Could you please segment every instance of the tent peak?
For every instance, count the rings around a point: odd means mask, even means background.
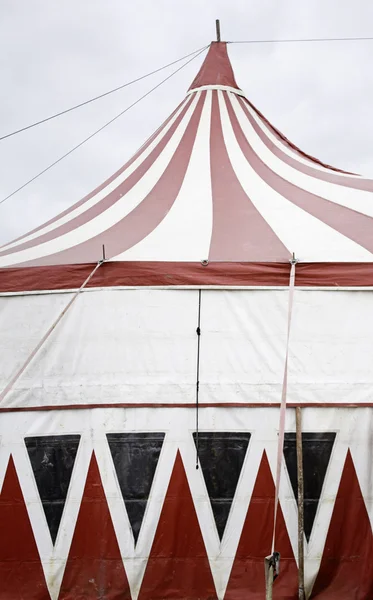
[[[188,91],[190,91],[203,86],[225,86],[237,89],[239,88],[236,82],[233,70],[227,52],[227,42],[219,42],[211,42],[207,55],[198,73]]]

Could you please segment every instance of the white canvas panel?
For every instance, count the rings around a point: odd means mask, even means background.
[[[48,329],[71,299],[74,294],[67,293],[65,294],[17,296],[0,296],[0,385],[1,391],[14,374],[23,364]]]
[[[201,344],[200,397],[202,402],[280,402],[286,342],[288,292],[284,290],[264,290],[236,291],[210,291],[202,293],[201,314],[202,331]]]
[[[3,407],[129,404],[194,404],[196,395],[197,356],[198,290],[106,289],[82,293],[2,403]],[[288,289],[256,290],[201,290],[200,402],[262,404],[280,402],[284,367],[287,323]],[[373,351],[373,330],[372,291],[295,290],[289,357],[288,402],[314,404],[351,404],[372,403],[373,377],[371,366]],[[0,363],[0,384],[2,390],[69,301],[71,294],[47,294],[0,297],[0,337],[2,341],[2,359]]]
[[[290,348],[289,369],[289,402],[324,403],[373,403],[373,372],[372,368],[373,348],[373,292],[367,291],[313,291],[296,290],[295,296]]]
[[[201,402],[225,402],[267,403],[280,402],[284,367],[287,320],[288,290],[260,290],[236,291],[207,291],[202,293],[202,317],[200,394]],[[293,315],[290,339],[288,388],[288,401],[295,403],[361,403],[373,402],[373,329],[372,292],[362,291],[341,291],[301,290],[295,289]]]
[[[198,291],[126,290],[102,290],[104,291],[82,293],[67,313],[6,398],[2,406],[52,406],[82,404],[104,404],[136,402],[194,402],[196,358],[196,333],[198,302]],[[24,361],[69,300],[70,295],[50,294],[45,296],[1,297],[0,338],[7,340],[7,353],[2,353],[1,368],[1,389],[3,389],[12,375],[21,367]],[[19,352],[19,345],[25,350]]]

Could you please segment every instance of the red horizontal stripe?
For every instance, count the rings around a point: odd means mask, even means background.
[[[25,407],[18,407],[0,408],[0,413],[11,412],[28,412],[43,411],[95,409],[100,408],[104,409],[111,408],[129,409],[150,408],[187,408],[195,410],[195,404],[185,403],[106,403],[99,404],[97,403],[87,404],[52,405]],[[358,404],[344,403],[339,402],[331,403],[292,403],[288,402],[286,408],[294,408],[298,407],[305,408],[368,408],[373,407],[373,402],[366,402]],[[246,409],[259,408],[279,408],[281,403],[232,403],[207,403],[199,402],[199,408],[242,408]]]
[[[121,262],[107,262],[99,268],[87,287],[111,287],[126,286],[130,287],[155,286],[202,286],[206,285],[226,287],[233,286],[289,286],[290,263],[230,262],[211,262],[206,266],[196,262],[137,262],[123,261]],[[0,269],[0,292],[20,292],[25,291],[78,289],[91,272],[95,265],[88,264],[57,265],[38,267],[24,267]],[[373,286],[373,263],[338,263],[298,263],[296,270],[296,285],[310,287],[328,286],[339,287]]]

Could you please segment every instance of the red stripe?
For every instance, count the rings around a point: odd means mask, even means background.
[[[126,180],[99,202],[79,215],[73,218],[66,223],[57,227],[51,231],[41,235],[34,239],[21,244],[14,248],[0,252],[0,256],[6,255],[33,247],[59,237],[83,225],[98,216],[118,201],[133,188],[151,167],[164,149],[179,125],[186,113],[193,99],[191,98],[166,134],[149,155],[132,174],[128,176]]]
[[[28,513],[15,468],[12,456],[10,457],[0,496],[0,596],[1,600],[21,599],[32,598],[36,600],[51,600],[47,589],[44,574]]]
[[[68,214],[83,204],[90,199],[113,181],[137,159],[148,147],[156,137],[167,125],[180,108],[182,104],[181,102],[170,116],[149,138],[129,160],[117,171],[100,185],[87,195],[77,202],[53,218],[21,236],[11,241],[11,243],[17,242],[51,224]]]
[[[195,410],[195,404],[187,403],[148,403],[135,402],[131,403],[95,403],[81,404],[51,405],[8,407],[0,408],[0,413],[26,412],[64,410],[74,410],[95,409],[100,408],[105,409],[110,408],[128,409],[151,408],[163,409],[182,408]],[[201,409],[206,408],[222,408],[226,409],[239,408],[247,409],[260,408],[280,408],[280,402],[257,402],[259,403],[233,402],[207,403],[200,401],[199,406]],[[289,402],[286,408],[295,408],[297,407],[306,408],[368,408],[373,407],[373,402],[364,402],[357,404],[334,402],[297,403]]]
[[[348,451],[337,495],[322,558],[319,572],[317,576],[311,597],[320,600],[353,600],[367,600],[373,598],[373,564],[372,560],[373,548],[373,541],[370,521],[362,494],[350,451]]]
[[[75,600],[79,599],[94,600],[101,598],[110,599],[132,600],[128,582],[105,494],[102,484],[95,454],[92,453],[90,464],[73,538],[71,544],[59,595],[59,600]]]
[[[231,64],[228,57],[227,51],[226,42],[212,42],[206,57],[197,75],[189,88],[191,90],[207,85],[222,85],[232,87],[238,89]]]
[[[245,193],[232,167],[225,145],[221,123],[217,92],[215,90],[212,94],[212,110],[210,148],[211,160],[211,174],[213,205],[213,227],[209,258],[213,260],[243,261],[250,260],[276,261],[287,260],[290,256],[289,252],[276,235]]]
[[[97,271],[87,287],[116,287],[120,286],[139,287],[165,286],[171,288],[175,286],[219,286],[223,288],[233,286],[288,286],[290,269],[290,263],[230,262],[210,262],[207,267],[195,262],[118,261],[105,263]],[[21,267],[0,269],[0,292],[24,292],[29,291],[78,289],[92,271],[94,263],[87,264],[68,264],[39,267]],[[373,263],[329,263],[297,263],[296,286],[317,287],[323,286],[342,287],[373,287]]]
[[[151,600],[200,599],[217,600],[215,588],[205,547],[182,459],[178,451],[162,509],[139,595],[139,600]]]
[[[286,199],[363,247],[373,253],[373,218],[345,207],[304,190],[288,181],[273,171],[267,164],[263,162],[255,152],[243,132],[231,103],[225,94],[224,97],[234,132],[240,147],[248,162],[260,177],[277,192]]]
[[[88,262],[98,260],[102,257],[102,246],[105,245],[106,259],[115,256],[134,246],[148,235],[160,224],[171,208],[180,190],[188,165],[193,147],[204,102],[206,92],[203,92],[195,108],[182,138],[168,166],[149,194],[125,217],[104,232],[76,246],[52,255],[44,257],[26,264],[31,265],[65,264],[71,262]]]
[[[239,542],[224,600],[254,600],[265,599],[264,557],[270,554],[271,548],[275,489],[266,453],[264,450],[261,462]],[[281,557],[280,566],[280,575],[274,585],[274,598],[280,599],[296,600],[297,596],[298,580],[297,567],[282,511],[279,505],[276,529],[276,551],[280,552]]]
[[[268,122],[246,98],[237,98],[250,122],[254,130],[270,151],[288,165],[307,175],[331,183],[337,184],[346,187],[372,192],[373,190],[373,180],[360,178],[342,176],[338,173],[349,174],[324,164],[302,152],[293,145]],[[274,135],[279,139],[282,144],[286,144],[295,153],[299,154],[310,161],[310,166],[304,164],[284,152],[272,142],[253,117],[247,105],[257,113],[259,117],[271,130]],[[311,166],[313,162],[330,169],[330,172],[322,171]]]

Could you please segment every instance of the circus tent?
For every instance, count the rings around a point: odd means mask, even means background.
[[[371,460],[373,321],[373,181],[329,166],[299,150],[252,105],[236,82],[224,42],[213,42],[200,70],[180,105],[125,165],[98,188],[50,221],[0,248],[0,337],[3,349],[0,371],[0,526],[0,598],[65,599],[69,598],[196,599],[255,599],[264,596],[264,558],[271,549],[280,406],[285,359],[287,363],[287,411],[276,536],[281,554],[281,571],[274,588],[276,598],[297,598],[297,479],[294,407],[302,406],[305,491],[305,576],[308,598],[362,600],[373,597]],[[296,262],[291,334],[287,337],[291,261]]]

